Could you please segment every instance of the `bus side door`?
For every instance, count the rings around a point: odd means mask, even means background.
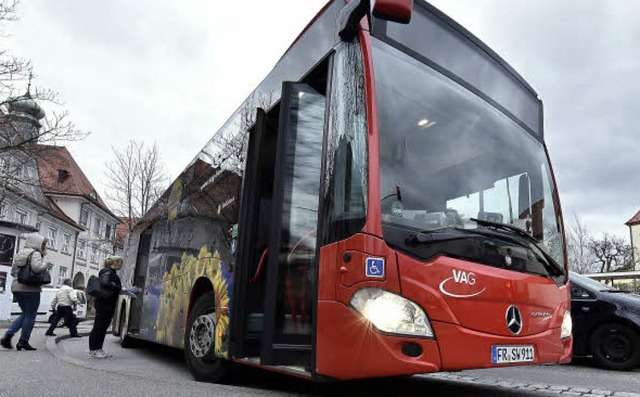
[[[261,360],[263,365],[286,364],[311,364],[313,340],[315,333],[315,316],[313,312],[317,298],[316,278],[317,270],[316,246],[323,136],[326,102],[326,95],[317,91],[309,84],[284,82],[280,111],[272,210],[271,238],[266,272],[267,280],[265,298],[264,332],[262,341]]]

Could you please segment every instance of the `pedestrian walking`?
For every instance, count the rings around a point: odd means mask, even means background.
[[[21,330],[20,338],[16,346],[16,350],[38,350],[29,344],[30,335],[34,326],[38,308],[40,301],[41,287],[32,285],[21,284],[18,280],[18,274],[21,267],[26,266],[31,266],[32,271],[36,273],[40,273],[48,267],[43,259],[46,253],[46,249],[47,239],[37,233],[26,235],[26,241],[23,249],[19,251],[14,259],[11,271],[13,279],[11,290],[20,307],[22,312],[18,318],[12,322],[4,337],[0,341],[0,345],[5,348],[12,349],[11,339],[16,334],[18,330]]]
[[[52,336],[57,335],[52,331],[54,331],[59,321],[64,318],[66,324],[69,329],[70,337],[77,338],[81,337],[77,331],[77,320],[74,311],[78,302],[77,293],[72,287],[71,279],[65,279],[60,289],[58,290],[51,303],[52,310],[55,314],[50,326],[45,335]]]
[[[116,272],[121,269],[123,262],[122,257],[116,256],[110,256],[104,260],[104,266],[100,271],[98,276],[100,288],[103,293],[101,296],[96,296],[94,304],[95,310],[95,317],[93,326],[89,338],[89,357],[94,358],[104,358],[111,357],[111,354],[107,353],[103,350],[103,345],[107,330],[112,320],[117,303],[118,296],[120,292],[125,291],[122,287],[120,279]]]

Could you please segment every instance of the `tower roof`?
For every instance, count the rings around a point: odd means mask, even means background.
[[[8,114],[13,116],[24,117],[36,123],[46,115],[44,111],[31,96],[28,90],[24,95],[7,100]]]

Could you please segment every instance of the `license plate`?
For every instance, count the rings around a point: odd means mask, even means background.
[[[492,346],[492,351],[491,358],[493,364],[507,364],[514,363],[533,362],[535,359],[535,349],[533,345],[524,345],[502,346],[498,345],[496,346]]]

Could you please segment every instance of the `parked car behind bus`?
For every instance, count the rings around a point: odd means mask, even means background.
[[[51,321],[53,314],[51,311],[51,303],[59,288],[43,288],[42,290],[40,302],[37,312],[36,322],[47,322]],[[87,312],[87,301],[85,292],[80,290],[75,290],[78,297],[78,303],[74,312],[78,321],[82,321],[86,320]],[[21,314],[21,310],[14,297],[14,301],[12,304],[11,315],[16,316]],[[61,319],[57,327],[65,326],[64,319]]]
[[[628,370],[640,365],[640,295],[631,293],[608,286],[600,282],[572,272],[570,273],[571,289],[572,316],[574,323],[573,331],[574,339],[573,356],[592,356],[598,364],[606,368],[616,370]]]

